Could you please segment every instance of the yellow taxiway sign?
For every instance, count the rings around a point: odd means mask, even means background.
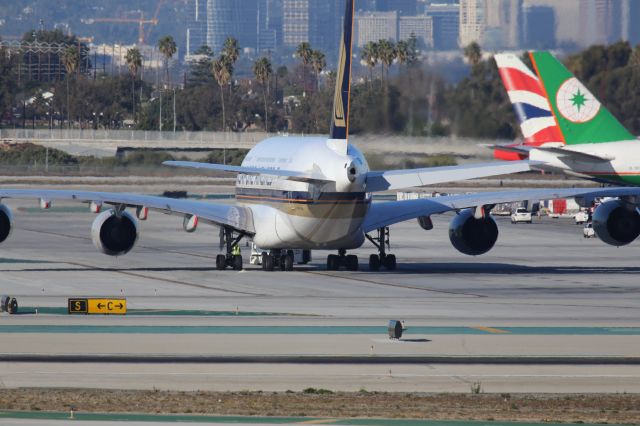
[[[69,314],[119,314],[121,315],[126,314],[126,299],[93,298],[70,298],[68,301],[68,310]]]

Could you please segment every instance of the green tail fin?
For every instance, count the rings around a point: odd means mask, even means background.
[[[567,144],[603,143],[636,139],[595,97],[567,68],[548,52],[531,52],[530,56],[536,72],[543,85],[557,121]]]

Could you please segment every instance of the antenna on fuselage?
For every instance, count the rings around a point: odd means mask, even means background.
[[[330,138],[336,140],[347,140],[348,136],[349,118],[350,86],[352,51],[352,38],[354,18],[354,0],[347,0],[344,18],[344,24],[339,50],[339,56],[334,97],[334,102]],[[346,152],[346,143],[345,145],[345,154]]]

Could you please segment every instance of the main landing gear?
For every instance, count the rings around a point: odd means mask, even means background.
[[[372,254],[369,258],[369,269],[372,271],[378,271],[382,265],[388,270],[396,270],[396,259],[395,255],[386,253],[387,249],[390,249],[390,233],[388,227],[377,228],[377,236],[373,237],[368,234],[365,235],[368,240],[377,247],[379,254]]]
[[[285,251],[280,249],[276,249],[274,250],[270,250],[270,252],[262,252],[262,269],[265,271],[273,271],[274,269],[278,269],[284,271],[293,271],[294,255],[292,250]]]
[[[216,270],[223,270],[230,266],[234,270],[243,270],[243,257],[239,254],[240,250],[238,245],[241,239],[246,235],[242,232],[235,236],[233,230],[227,227],[223,228],[222,242],[226,247],[226,254],[220,254],[216,256]]]
[[[327,270],[331,270],[336,271],[343,267],[349,271],[356,271],[359,269],[358,258],[356,255],[346,255],[346,249],[340,249],[338,255],[328,255],[327,260]]]

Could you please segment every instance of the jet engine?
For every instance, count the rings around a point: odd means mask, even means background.
[[[124,255],[133,248],[137,240],[139,234],[137,222],[132,215],[127,212],[118,213],[112,209],[99,214],[93,222],[91,234],[93,243],[98,250],[103,253],[112,256]]]
[[[474,209],[467,209],[462,211],[453,218],[449,225],[449,237],[452,244],[461,253],[474,256],[483,254],[489,251],[494,245],[497,240],[498,234],[498,229],[495,220],[488,214],[479,220],[474,217]]]
[[[10,209],[5,204],[0,204],[0,243],[4,242],[9,236],[12,230],[13,221],[12,220],[12,213]]]
[[[629,244],[637,238],[640,234],[640,215],[635,206],[631,204],[627,204],[620,200],[611,200],[600,205],[596,208],[592,218],[593,228],[597,236],[605,243],[615,246],[621,246]]]

